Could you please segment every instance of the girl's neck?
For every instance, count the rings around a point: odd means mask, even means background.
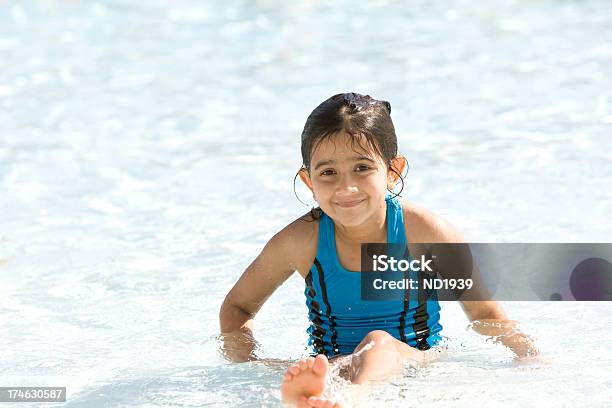
[[[386,242],[387,240],[386,213],[386,204],[382,209],[378,211],[369,218],[362,225],[356,226],[344,226],[335,222],[335,232],[336,238],[350,245],[359,245],[363,243]]]

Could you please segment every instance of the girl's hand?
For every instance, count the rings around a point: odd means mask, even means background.
[[[497,341],[511,349],[519,359],[538,356],[539,352],[534,343],[532,338],[524,333],[518,332],[507,334],[502,335],[497,338]]]
[[[500,343],[512,350],[519,359],[538,356],[539,352],[534,343],[533,338],[522,332],[519,328],[518,322],[512,320],[502,319],[482,319],[472,321],[468,327],[469,328],[481,334],[489,337],[489,339],[495,343]]]
[[[250,329],[246,328],[242,328],[239,330],[228,333],[223,333],[220,335],[221,345],[220,351],[224,358],[232,362],[241,362],[252,361],[257,359],[255,352],[257,344]]]

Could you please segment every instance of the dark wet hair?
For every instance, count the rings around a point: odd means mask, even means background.
[[[393,123],[390,116],[391,106],[389,102],[375,99],[369,96],[351,92],[334,95],[323,102],[313,110],[307,119],[301,137],[301,151],[303,163],[300,171],[306,169],[310,174],[310,163],[312,153],[322,141],[327,140],[342,132],[346,133],[350,138],[350,142],[353,147],[356,145],[362,149],[367,150],[371,149],[382,158],[390,170],[395,172],[402,181],[402,188],[397,194],[390,191],[395,197],[399,196],[404,186],[403,177],[391,165],[392,160],[397,156],[397,139]],[[322,210],[317,207],[312,209],[310,213],[312,220],[320,218]],[[294,179],[294,194],[295,192],[295,180],[299,174],[299,170]]]

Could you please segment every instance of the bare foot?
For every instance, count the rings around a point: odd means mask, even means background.
[[[298,400],[298,408],[306,407],[325,408],[343,408],[343,406],[338,402],[320,396],[318,397],[310,397],[308,398],[304,397],[300,397],[300,400]]]
[[[291,366],[285,374],[281,388],[282,399],[284,403],[297,404],[300,408],[309,406],[305,401],[312,396],[320,396],[323,392],[325,385],[325,380],[329,370],[329,363],[326,356],[319,354],[315,358],[311,357],[301,360]]]

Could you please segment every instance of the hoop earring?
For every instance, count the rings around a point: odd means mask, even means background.
[[[393,190],[396,188],[397,184],[393,186],[393,189],[389,189],[389,185],[387,188],[387,191],[394,195],[394,198],[400,196],[403,190],[405,185],[404,182],[404,177],[399,173],[392,167],[391,166],[391,171],[392,171],[399,176],[399,178],[397,182],[401,181],[402,185],[400,191],[397,193],[396,194]],[[408,170],[407,168],[406,175],[408,174]]]
[[[295,174],[293,182],[293,188],[295,197],[297,198],[299,202],[306,206],[310,206],[314,208],[314,205],[309,203],[305,203],[305,202],[301,200],[297,193],[295,186],[296,186],[296,181],[299,174],[299,169],[298,172]],[[313,199],[316,203],[316,200],[313,192]]]

